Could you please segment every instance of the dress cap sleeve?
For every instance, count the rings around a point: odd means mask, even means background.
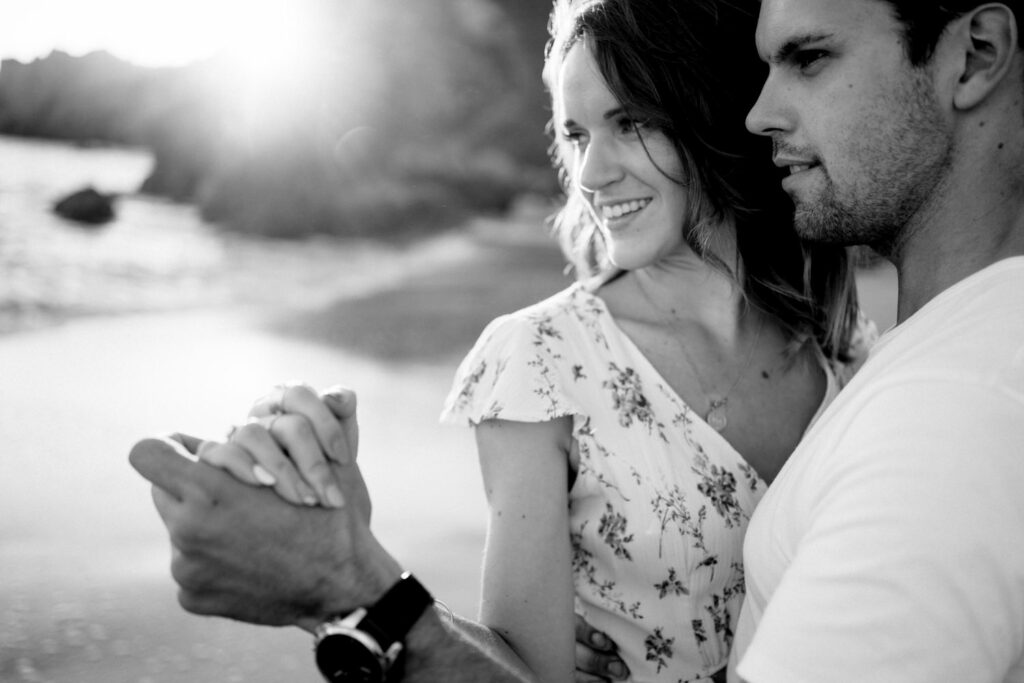
[[[490,419],[500,419],[525,422],[542,422],[582,412],[564,390],[568,360],[561,355],[565,339],[556,318],[528,309],[498,318],[487,326],[474,346],[459,367],[441,414],[441,423],[471,426]]]

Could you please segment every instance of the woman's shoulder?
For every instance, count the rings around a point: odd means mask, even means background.
[[[481,342],[496,335],[503,338],[548,333],[555,331],[563,334],[574,328],[582,326],[592,326],[595,321],[608,312],[603,303],[589,288],[587,282],[577,282],[545,299],[510,313],[495,318],[484,330],[480,338]]]
[[[578,281],[547,298],[517,312],[527,317],[535,317],[539,315],[556,316],[575,315],[579,312],[589,310],[602,302],[595,292],[595,288],[591,281]]]
[[[477,342],[460,364],[442,415],[443,422],[461,423],[468,419],[472,425],[484,420],[498,418],[529,422],[547,420],[577,412],[576,404],[563,392],[561,378],[571,371],[566,367],[584,351],[580,345],[587,342],[581,333],[578,314],[590,296],[577,284],[535,304],[495,319],[485,328]]]

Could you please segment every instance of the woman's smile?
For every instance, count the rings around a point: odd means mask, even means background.
[[[594,207],[604,229],[609,232],[621,230],[629,224],[647,208],[654,199],[650,197],[636,199],[601,202]]]
[[[598,208],[600,216],[604,221],[609,222],[634,215],[645,208],[652,201],[651,197],[623,201],[603,203]]]

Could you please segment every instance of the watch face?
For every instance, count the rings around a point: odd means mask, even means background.
[[[331,634],[324,637],[317,646],[316,657],[318,667],[327,680],[332,683],[382,683],[385,678],[385,672],[381,661],[359,641],[345,634]]]

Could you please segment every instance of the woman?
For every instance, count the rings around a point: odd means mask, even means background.
[[[797,237],[765,143],[744,132],[743,119],[764,78],[751,44],[757,5],[715,0],[557,0],[544,76],[553,100],[554,157],[569,197],[555,224],[581,279],[559,295],[491,323],[461,366],[442,418],[474,425],[490,511],[481,614],[483,623],[500,633],[541,681],[566,681],[573,676],[573,609],[615,641],[635,681],[707,681],[724,669],[743,593],[742,538],[752,509],[812,420],[838,391],[858,350],[850,345],[857,317],[852,279],[843,249],[804,246]],[[266,465],[283,456],[249,439],[251,459],[237,466],[238,477],[251,479],[252,460]]]

